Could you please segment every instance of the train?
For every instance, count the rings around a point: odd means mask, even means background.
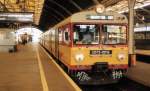
[[[128,49],[129,51],[128,42],[128,20],[126,16],[125,15],[114,12],[104,12],[100,13],[94,10],[86,10],[74,14],[52,27],[47,31],[41,35],[40,40],[40,44],[55,58],[57,63],[62,67],[73,80],[79,84],[86,85],[99,85],[115,83],[119,81],[120,79],[124,77],[128,69],[129,58]]]

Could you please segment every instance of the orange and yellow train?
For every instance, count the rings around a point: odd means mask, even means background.
[[[40,39],[40,44],[44,46],[57,60],[57,61],[75,81],[79,82],[79,84],[104,84],[113,83],[124,76],[128,68],[128,21],[125,15],[120,14],[112,12],[97,13],[96,11],[92,10],[88,11],[84,11],[74,14],[68,18],[51,28],[46,32],[42,34],[41,38]]]

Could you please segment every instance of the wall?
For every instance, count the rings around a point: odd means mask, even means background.
[[[4,28],[0,28],[0,52],[9,52],[9,50],[14,50],[14,46],[16,45],[15,36],[15,32],[14,34],[13,30]]]

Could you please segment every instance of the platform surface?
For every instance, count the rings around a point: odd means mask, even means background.
[[[19,47],[19,51],[15,53],[0,53],[0,91],[76,91],[76,90],[70,82],[66,79],[64,75],[56,66],[52,61],[45,53],[41,47],[40,48],[38,44],[29,44],[25,45],[20,45]],[[41,70],[39,66],[39,61],[40,61],[43,68],[44,77],[42,75],[41,77]],[[44,87],[46,83],[47,87],[47,90],[43,89],[43,85]],[[43,84],[43,77],[46,81],[44,85]]]
[[[150,87],[150,64],[137,61],[136,66],[134,67],[129,68],[127,75],[129,78],[140,83]]]
[[[150,50],[144,50],[136,49],[135,53],[136,51],[136,54],[145,55],[149,55],[150,57]]]
[[[26,46],[20,45],[19,47],[19,51],[15,53],[0,53],[0,91],[42,91],[42,86],[40,76],[38,64],[37,59],[35,52],[36,52],[34,47],[31,45],[24,45]]]

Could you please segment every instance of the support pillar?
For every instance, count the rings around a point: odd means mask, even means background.
[[[135,51],[135,47],[134,43],[135,45],[134,38],[134,8],[136,0],[128,0],[129,15],[129,45],[128,43],[129,47],[129,66],[135,66],[136,64],[136,57]]]

